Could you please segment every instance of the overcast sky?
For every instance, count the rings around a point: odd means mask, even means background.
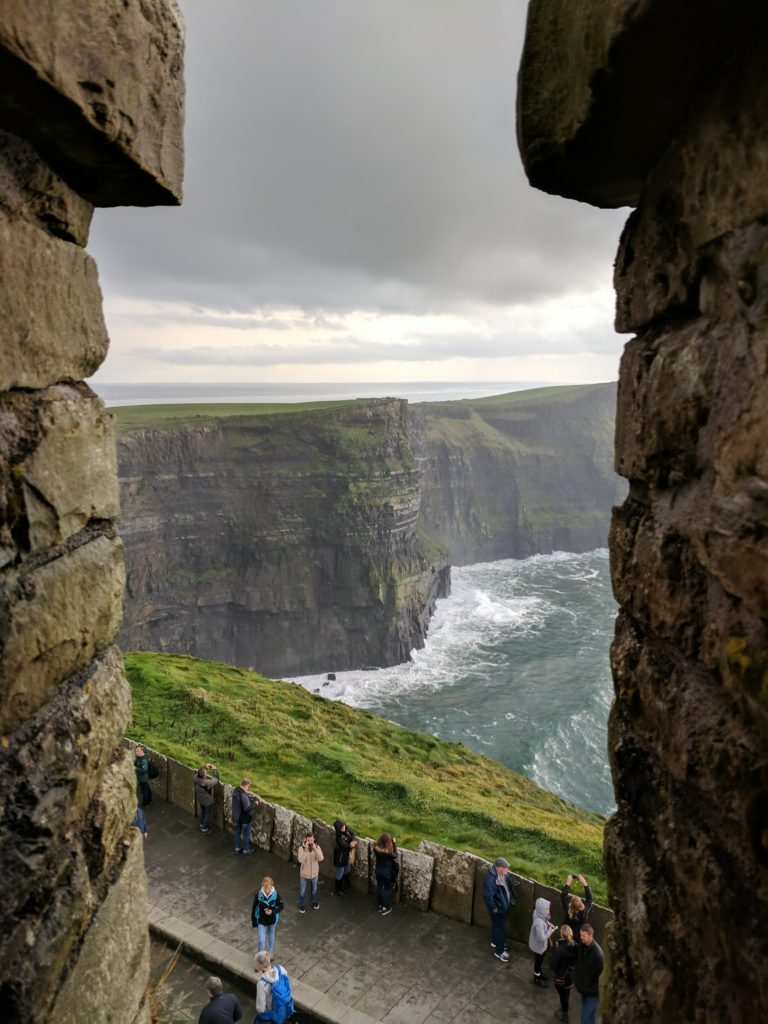
[[[98,210],[88,246],[98,262],[112,346],[96,381],[403,381],[448,380],[585,382],[616,379],[623,339],[613,333],[612,265],[626,211],[603,211],[531,190],[523,173],[515,138],[515,83],[524,26],[525,0],[181,0],[187,26],[186,72],[187,102],[185,198],[182,208]]]

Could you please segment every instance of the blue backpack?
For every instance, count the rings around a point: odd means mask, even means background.
[[[262,1014],[259,1019],[265,1021],[272,1021],[276,1024],[283,1024],[294,1014],[295,1009],[291,993],[290,983],[288,975],[280,965],[276,965],[278,973],[278,980],[272,984],[272,1009]]]

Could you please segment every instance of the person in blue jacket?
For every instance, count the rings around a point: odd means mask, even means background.
[[[494,951],[494,956],[503,963],[509,963],[510,958],[506,948],[506,933],[507,919],[510,907],[516,905],[516,895],[509,872],[509,862],[499,856],[489,869],[484,883],[483,896],[491,917],[491,945]]]
[[[252,926],[258,928],[258,952],[267,951],[271,952],[274,944],[276,925],[284,905],[271,877],[267,876],[262,879],[261,887],[254,897],[252,908]]]

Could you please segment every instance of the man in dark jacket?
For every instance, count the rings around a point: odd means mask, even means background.
[[[510,958],[505,945],[507,920],[510,907],[516,904],[516,894],[508,873],[510,864],[503,858],[499,857],[489,869],[484,883],[483,898],[489,910],[492,924],[491,943],[494,950],[494,956],[503,963],[509,963]]]
[[[134,750],[134,764],[137,782],[141,792],[141,806],[142,808],[152,803],[152,795],[149,783],[149,759],[143,747],[137,745]]]
[[[577,952],[575,972],[575,986],[581,997],[581,1024],[594,1024],[599,1000],[599,981],[604,965],[604,957],[602,949],[594,939],[594,929],[588,922],[583,924],[580,930],[580,942]]]
[[[236,854],[248,855],[252,852],[250,844],[251,830],[251,824],[254,812],[260,802],[258,797],[250,795],[248,791],[251,784],[249,778],[244,778],[239,786],[234,789],[232,797],[232,817],[234,829],[234,849]]]
[[[233,993],[223,993],[223,986],[220,978],[213,976],[208,979],[206,986],[210,1000],[207,1006],[203,1008],[199,1017],[198,1024],[234,1024],[242,1018],[242,1010],[238,1000]]]

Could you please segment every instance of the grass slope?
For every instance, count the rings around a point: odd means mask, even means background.
[[[203,426],[221,418],[234,417],[249,417],[300,412],[312,412],[349,405],[362,400],[334,400],[299,403],[250,403],[244,404],[232,403],[144,405],[113,407],[108,410],[115,418],[119,431],[143,428],[177,428],[183,426]]]
[[[403,846],[415,848],[423,838],[491,859],[503,854],[519,873],[559,887],[568,873],[577,869],[589,877],[595,897],[605,904],[607,895],[602,865],[603,818],[566,802],[497,763],[456,744],[409,731],[371,714],[309,693],[299,685],[269,680],[247,670],[181,656],[134,652],[124,658],[132,689],[134,716],[131,735],[193,767],[210,760],[218,765],[223,781],[235,784],[246,774],[259,795],[305,815],[331,821],[340,816],[358,833],[375,837],[387,829]]]

